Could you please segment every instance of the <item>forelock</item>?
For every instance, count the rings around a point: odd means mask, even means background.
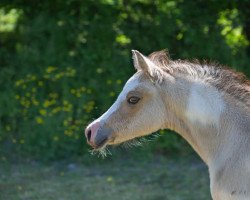
[[[156,66],[160,68],[164,71],[171,72],[171,68],[168,67],[168,65],[172,62],[169,55],[168,51],[165,48],[164,50],[158,51],[151,53],[148,57]]]

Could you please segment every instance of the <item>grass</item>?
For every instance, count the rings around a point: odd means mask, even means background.
[[[206,200],[211,199],[209,191],[209,184],[207,168],[197,157],[194,157],[168,158],[161,156],[152,156],[148,158],[132,157],[123,154],[118,158],[113,157],[100,161],[91,164],[87,164],[81,161],[71,161],[57,162],[49,164],[40,164],[36,162],[31,162],[19,164],[0,165],[0,199],[17,200],[100,200],[142,200]]]

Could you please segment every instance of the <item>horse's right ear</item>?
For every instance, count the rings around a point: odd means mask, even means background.
[[[148,57],[147,57],[143,55],[143,54],[136,50],[132,50],[132,54],[133,62],[134,66],[137,71],[140,70],[145,71],[143,72],[150,74],[148,75],[152,76],[154,75],[154,71],[159,69],[158,68]]]
[[[134,66],[137,71],[140,70],[145,71],[145,72],[149,71],[150,66],[154,65],[154,63],[153,63],[145,56],[138,51],[136,50],[132,50],[132,54],[133,62]]]
[[[150,59],[142,54],[138,51],[136,50],[132,50],[133,60],[134,66],[137,71],[142,71],[146,74],[147,74],[150,79],[154,82],[159,81],[160,83],[162,79],[160,75],[161,73],[162,75],[161,69],[154,64]]]

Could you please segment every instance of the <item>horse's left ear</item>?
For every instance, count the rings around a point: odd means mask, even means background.
[[[132,50],[132,54],[133,62],[134,66],[137,71],[141,70],[147,74],[153,81],[160,80],[158,79],[162,76],[158,76],[161,74],[159,67],[158,67],[147,57],[142,54],[138,51],[136,50]]]

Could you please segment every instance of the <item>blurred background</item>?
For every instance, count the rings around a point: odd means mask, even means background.
[[[113,155],[104,159],[91,155],[83,134],[85,126],[91,121],[107,110],[118,95],[127,79],[135,72],[131,60],[131,49],[136,49],[147,55],[154,51],[168,48],[172,59],[190,59],[194,58],[218,61],[250,76],[250,45],[250,0],[208,0],[191,1],[183,0],[69,0],[40,1],[21,0],[0,0],[0,146],[0,198],[7,199],[148,199],[210,199],[207,169],[186,142],[176,134],[169,131],[159,132],[160,137],[150,137],[148,142],[139,147],[129,149],[118,147],[110,150]]]

